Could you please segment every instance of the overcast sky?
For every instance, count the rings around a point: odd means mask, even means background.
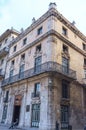
[[[86,0],[0,0],[0,35],[7,29],[12,27],[20,31],[21,28],[23,27],[25,30],[29,25],[30,27],[31,21],[32,23],[32,18],[35,17],[37,19],[42,15],[48,10],[48,6],[50,2],[56,2],[57,6],[57,10],[71,22],[74,20],[76,23],[76,28],[77,26],[79,30],[86,35]]]

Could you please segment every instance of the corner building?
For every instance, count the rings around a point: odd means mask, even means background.
[[[34,127],[40,130],[55,130],[59,128],[59,130],[70,130],[68,129],[77,130],[82,130],[86,122],[86,37],[75,27],[74,23],[71,23],[57,11],[55,3],[50,3],[48,11],[42,16],[37,20],[33,19],[33,23],[16,38],[11,42],[8,60],[7,59],[6,73],[1,85],[3,95],[2,98],[2,111],[4,111],[4,107],[5,103],[8,106],[6,111],[2,113],[1,123],[2,122],[6,124],[10,124],[18,119],[18,125],[22,127],[26,127],[32,129]],[[3,114],[4,113],[6,116],[3,122]]]

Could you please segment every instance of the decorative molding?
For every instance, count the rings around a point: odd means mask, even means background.
[[[48,38],[47,42],[50,43],[50,42],[57,43],[57,38],[55,36],[52,36],[48,37]]]
[[[16,86],[18,87],[13,87],[11,91],[11,95],[15,95],[24,94],[22,93],[26,92],[26,87],[24,86],[18,86],[20,87]]]

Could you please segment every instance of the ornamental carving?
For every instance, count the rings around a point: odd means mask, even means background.
[[[26,92],[26,87],[24,86],[19,86],[21,87],[16,87],[12,88],[11,93],[11,95],[15,95],[24,94],[22,93]]]

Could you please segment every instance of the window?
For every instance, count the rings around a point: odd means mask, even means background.
[[[13,80],[13,76],[14,70],[15,69],[10,70],[9,79],[10,82],[14,81]]]
[[[86,68],[84,71],[84,76],[86,79]]]
[[[61,128],[66,129],[68,128],[69,122],[69,106],[62,105],[61,108]]]
[[[66,52],[68,52],[68,47],[65,45],[63,45],[63,50],[64,54]]]
[[[64,27],[62,27],[62,34],[66,36],[67,36],[67,29]]]
[[[25,61],[25,54],[24,54],[22,55],[21,56],[21,61]]]
[[[37,35],[43,34],[42,33],[42,27],[40,27],[37,31]]]
[[[39,97],[40,87],[40,83],[36,83],[35,85],[34,94],[35,97]]]
[[[37,46],[36,47],[36,52],[40,52],[41,50],[41,44]]]
[[[63,57],[62,60],[62,71],[64,74],[68,74],[69,72],[69,60],[67,58]]]
[[[8,39],[5,39],[5,45],[7,43]]]
[[[36,58],[35,61],[35,70],[33,71],[37,72],[40,72],[41,70],[41,63],[42,57],[40,56]]]
[[[86,66],[86,59],[84,59],[84,66]]]
[[[83,43],[83,50],[86,50],[86,44]]]
[[[12,60],[11,63],[11,68],[14,67],[15,61],[16,60]]]
[[[13,52],[17,52],[16,51],[17,46],[15,45],[13,49]]]
[[[8,102],[9,92],[10,91],[6,91],[6,94],[5,101]]]
[[[62,98],[68,99],[69,97],[69,83],[67,81],[63,80],[62,83]]]
[[[1,66],[4,62],[4,59],[1,59]]]
[[[9,75],[10,79],[11,79],[13,75],[14,70],[12,70],[14,69],[10,70],[10,77]]]
[[[34,127],[39,127],[40,117],[40,104],[32,104],[32,113],[31,126]]]
[[[27,41],[27,39],[26,37],[23,41],[23,46],[26,45]]]
[[[24,70],[25,64],[22,64],[20,67],[19,74],[19,78],[23,78],[24,76]]]

